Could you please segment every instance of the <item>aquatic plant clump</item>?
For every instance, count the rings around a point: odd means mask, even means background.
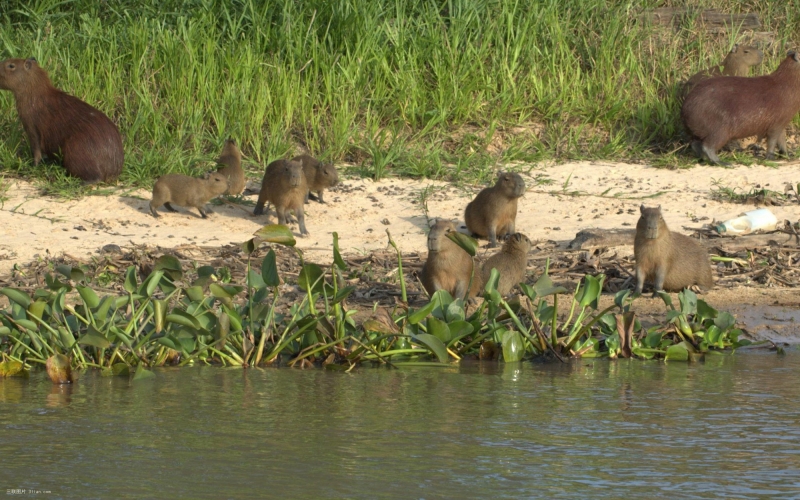
[[[407,305],[401,255],[397,250],[402,297],[393,310],[375,308],[369,318],[358,325],[354,320],[356,310],[348,308],[347,299],[356,287],[344,285],[345,263],[338,250],[338,236],[334,232],[333,263],[329,269],[303,262],[299,249],[301,268],[295,284],[303,291],[302,300],[279,307],[282,289],[275,251],[269,248],[258,271],[249,266],[245,283],[222,282],[223,272],[210,266],[197,268],[197,278],[187,284],[180,262],[173,256],[163,255],[146,278],[139,282],[135,265],[124,272],[123,295],[100,296],[92,289],[89,277],[78,267],[59,266],[56,275],[45,275],[46,286],[30,294],[15,288],[1,288],[0,293],[9,299],[10,306],[0,311],[0,347],[3,357],[0,373],[7,376],[24,374],[27,367],[46,364],[64,366],[65,355],[76,369],[97,368],[109,375],[147,376],[149,367],[202,363],[235,366],[283,365],[348,370],[358,366],[378,364],[394,367],[422,363],[443,366],[464,358],[518,361],[543,356],[563,360],[569,357],[635,357],[645,359],[687,360],[748,344],[729,313],[716,311],[687,289],[679,294],[680,309],[673,306],[669,295],[661,293],[669,309],[665,323],[645,330],[635,318],[628,289],[617,293],[613,305],[598,311],[598,301],[605,277],[586,275],[571,297],[545,273],[533,286],[519,284],[523,293],[507,301],[496,289],[499,276],[494,269],[476,304],[463,302],[440,289],[419,309]],[[269,225],[242,246],[249,256],[264,242],[294,247],[294,238],[285,226]],[[453,240],[474,254],[476,242],[467,236]],[[566,295],[570,311],[559,309],[559,299]]]

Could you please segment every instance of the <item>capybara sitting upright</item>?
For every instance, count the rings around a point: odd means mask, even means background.
[[[124,155],[121,138],[118,128],[105,114],[77,98],[55,88],[46,73],[33,58],[27,59],[8,59],[0,63],[0,88],[13,92],[19,117],[29,141],[35,166],[39,164],[43,156],[60,156],[63,165],[69,173],[89,183],[102,181],[107,182],[116,179],[121,173]]]
[[[308,192],[305,199],[307,203],[309,198],[315,199],[321,203],[325,203],[323,197],[324,189],[335,186],[338,182],[338,173],[332,163],[323,163],[310,155],[304,154],[295,157],[291,160],[301,162],[308,186]],[[317,192],[316,199],[312,193]]]
[[[721,164],[716,152],[730,140],[754,136],[765,136],[767,140],[767,159],[773,159],[776,146],[782,154],[787,154],[785,129],[800,109],[800,56],[791,50],[773,74],[757,77],[715,77],[699,82],[684,100],[681,112],[683,122],[697,140],[692,142],[692,148],[698,156],[716,164]]]
[[[693,239],[682,234],[670,232],[662,216],[661,207],[648,208],[641,204],[640,210],[641,215],[637,223],[634,244],[636,286],[635,293],[641,293],[645,280],[654,282],[654,293],[662,290],[671,291],[679,291],[684,288],[697,285],[705,289],[713,288],[713,280],[708,255],[705,249]]]
[[[171,206],[171,202],[180,206],[197,208],[201,216],[207,219],[207,215],[204,209],[204,205],[213,198],[223,194],[228,190],[229,186],[228,178],[218,173],[212,173],[206,178],[194,178],[180,174],[168,174],[161,177],[155,182],[150,208],[151,214],[158,219],[157,208],[163,205],[171,212],[178,212]]]
[[[468,230],[474,235],[481,237],[487,237],[490,241],[490,247],[497,247],[497,238],[515,233],[515,222],[517,211],[517,200],[525,193],[525,182],[519,174],[507,172],[500,172],[498,179],[494,186],[486,188],[479,192],[475,199],[468,204],[465,210],[465,220]]]
[[[684,96],[688,94],[697,83],[711,77],[720,76],[737,76],[744,77],[748,76],[751,67],[760,64],[763,60],[763,52],[756,47],[744,45],[740,46],[737,44],[731,50],[720,65],[716,65],[701,71],[690,77],[684,86],[683,91]]]
[[[482,267],[482,280],[485,284],[489,279],[493,268],[497,269],[499,273],[499,280],[497,286],[497,291],[502,295],[507,295],[513,287],[524,280],[527,267],[527,263],[528,253],[531,247],[531,242],[528,237],[520,233],[515,233],[508,238],[499,252],[485,261]]]
[[[216,172],[229,178],[229,189],[223,194],[234,195],[240,195],[244,190],[246,182],[244,171],[241,166],[241,152],[236,143],[231,137],[225,141],[222,153],[217,160],[217,164],[225,166],[218,169]]]
[[[480,273],[476,272],[472,279],[472,286],[469,285],[474,266],[473,258],[463,249],[446,236],[450,233],[456,232],[456,228],[452,221],[440,219],[431,227],[428,237],[428,256],[422,270],[420,278],[423,285],[429,295],[440,289],[447,290],[453,297],[462,299],[476,296],[480,291],[482,285]]]
[[[262,182],[262,186],[257,203],[254,209],[254,215],[263,215],[265,203],[269,202],[274,205],[278,216],[278,223],[286,226],[288,211],[294,211],[298,221],[301,235],[305,236],[309,234],[306,228],[304,220],[304,200],[308,190],[302,165],[299,161],[280,159],[274,161],[267,166]]]

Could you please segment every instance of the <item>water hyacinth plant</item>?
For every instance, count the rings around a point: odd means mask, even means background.
[[[147,368],[170,364],[185,365],[204,363],[232,366],[324,366],[330,369],[349,370],[366,363],[396,367],[421,364],[443,366],[463,358],[500,359],[510,363],[543,356],[564,361],[570,357],[636,357],[645,359],[696,360],[707,354],[747,345],[730,314],[714,310],[689,290],[679,293],[680,309],[673,308],[669,295],[662,295],[669,309],[665,323],[645,330],[636,319],[628,290],[618,292],[612,305],[598,311],[598,303],[605,276],[586,276],[570,296],[564,287],[556,286],[545,272],[533,286],[520,284],[523,293],[507,300],[496,291],[499,275],[494,270],[484,289],[483,297],[473,303],[451,297],[445,290],[436,291],[427,303],[413,308],[404,297],[393,310],[378,308],[359,326],[346,302],[356,287],[345,285],[344,273],[349,271],[338,250],[338,236],[334,232],[333,263],[327,269],[305,261],[299,249],[300,269],[295,285],[303,292],[300,300],[281,304],[281,280],[275,251],[270,247],[257,270],[248,265],[246,281],[236,284],[225,280],[225,273],[210,266],[198,267],[197,278],[187,283],[180,261],[168,254],[159,258],[151,273],[140,282],[134,265],[125,270],[122,296],[99,296],[80,267],[58,266],[56,275],[45,275],[45,285],[31,295],[19,289],[1,288],[0,293],[9,299],[10,306],[0,311],[0,345],[3,355],[0,372],[4,376],[23,375],[27,367],[46,364],[55,381],[71,382],[70,368],[97,368],[107,375],[133,375],[136,379],[152,375]],[[286,226],[268,225],[242,246],[249,256],[265,242],[294,247],[295,241]],[[401,256],[398,249],[399,279],[404,295],[405,287]],[[474,239],[456,238],[456,242],[474,251]],[[569,310],[558,305],[568,299]]]

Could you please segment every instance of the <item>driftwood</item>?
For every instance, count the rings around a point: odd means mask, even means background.
[[[646,11],[643,16],[654,25],[678,27],[688,17],[697,15],[699,23],[711,32],[720,32],[732,29],[755,30],[762,27],[757,13],[732,14],[724,13],[714,10],[700,10],[693,8],[664,7]]]
[[[756,248],[771,246],[776,246],[784,248],[800,248],[794,236],[781,232],[775,232],[766,234],[754,234],[731,237],[723,237],[705,238],[697,241],[710,250],[720,250],[730,253]],[[580,231],[572,241],[567,245],[567,249],[574,250],[585,250],[603,247],[608,247],[632,245],[635,235],[635,229],[604,229],[593,228]]]

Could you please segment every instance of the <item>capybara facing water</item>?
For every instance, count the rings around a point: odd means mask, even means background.
[[[170,204],[174,203],[180,206],[197,208],[202,218],[208,218],[203,206],[214,197],[224,194],[229,189],[229,182],[227,177],[219,173],[212,173],[206,178],[195,178],[179,174],[168,174],[161,177],[155,183],[150,208],[151,214],[158,219],[157,208],[163,205],[171,212],[177,212]]]
[[[225,141],[221,155],[217,160],[217,164],[225,166],[218,169],[216,172],[229,178],[229,189],[223,194],[234,195],[238,195],[242,193],[245,187],[246,181],[244,172],[241,166],[241,152],[236,143],[231,137]]]
[[[254,215],[260,215],[264,213],[264,207],[267,202],[274,204],[278,217],[278,223],[286,226],[288,211],[294,211],[298,221],[301,235],[305,236],[309,234],[306,228],[304,220],[304,202],[308,189],[302,165],[299,161],[281,159],[273,161],[266,167],[261,189],[254,211]]]
[[[757,77],[715,77],[699,82],[684,101],[681,111],[682,121],[697,140],[692,142],[692,148],[698,156],[716,164],[721,164],[716,152],[730,140],[754,136],[767,137],[767,159],[773,159],[776,146],[783,155],[787,153],[785,129],[800,109],[800,56],[791,50],[773,74]]]
[[[469,284],[474,267],[473,259],[469,254],[454,242],[449,239],[447,235],[456,231],[456,227],[452,221],[440,219],[431,227],[428,237],[428,256],[421,273],[420,279],[426,291],[431,295],[436,291],[442,289],[447,290],[453,297],[462,299],[476,296],[480,291],[482,285],[479,271],[472,278],[472,285]]]
[[[324,189],[335,186],[338,182],[338,173],[332,163],[323,163],[310,155],[304,154],[295,157],[291,160],[301,162],[308,187],[308,192],[305,198],[305,202],[308,202],[309,197],[315,199],[312,193],[317,193],[316,199],[321,203],[325,203],[323,197]]]
[[[121,138],[118,128],[105,114],[77,98],[55,88],[46,73],[33,58],[25,59],[9,59],[2,61],[0,71],[0,88],[13,92],[19,117],[29,141],[35,166],[39,164],[43,156],[60,156],[63,165],[69,173],[87,182],[112,181],[121,174],[124,155]]]
[[[499,280],[497,286],[497,291],[502,295],[507,295],[513,287],[524,280],[527,267],[527,259],[531,246],[531,242],[528,237],[520,233],[515,233],[508,238],[499,252],[485,261],[482,267],[482,280],[485,284],[489,279],[493,268],[497,269],[499,273]]]
[[[737,44],[731,50],[720,65],[716,65],[701,71],[695,74],[684,84],[683,95],[687,95],[697,83],[711,77],[720,76],[737,76],[744,77],[748,76],[751,67],[760,64],[763,60],[763,52],[756,47],[744,45],[741,46]]]
[[[636,286],[635,293],[641,293],[645,280],[654,282],[654,293],[662,290],[671,291],[679,291],[684,288],[697,285],[707,290],[714,286],[708,255],[705,249],[693,239],[682,234],[670,232],[662,216],[661,207],[647,208],[641,204],[640,210],[641,215],[637,223],[634,244]]]
[[[481,237],[487,237],[490,241],[490,247],[497,247],[497,238],[515,233],[515,222],[517,211],[517,200],[525,193],[525,182],[519,174],[507,172],[500,172],[498,179],[494,186],[482,190],[467,206],[465,210],[465,220],[468,230],[474,235]]]

